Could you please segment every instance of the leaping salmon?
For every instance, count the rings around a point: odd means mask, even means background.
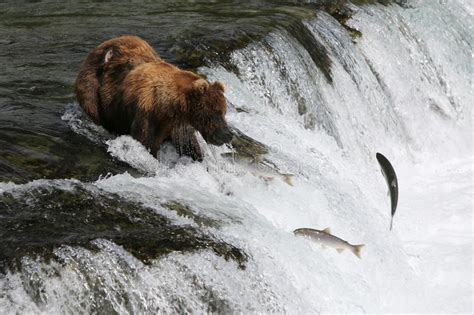
[[[361,244],[357,245],[353,245],[331,234],[329,227],[323,230],[319,230],[310,228],[301,228],[294,230],[294,234],[298,236],[303,236],[307,237],[323,246],[333,247],[340,253],[346,249],[349,250],[360,259],[361,258],[360,254],[361,248],[365,245]]]
[[[393,222],[393,218],[395,214],[397,206],[398,200],[398,182],[397,177],[395,171],[393,167],[386,157],[380,153],[376,153],[377,160],[380,165],[382,173],[386,180],[388,187],[388,194],[391,200],[391,215],[390,230],[392,230]]]

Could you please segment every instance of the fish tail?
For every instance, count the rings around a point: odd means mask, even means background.
[[[283,177],[284,182],[289,185],[292,186],[293,186],[292,179],[294,175],[292,174],[281,174]]]
[[[361,245],[353,245],[353,252],[360,260],[361,258],[361,251],[362,247],[366,246],[363,244],[359,244]]]

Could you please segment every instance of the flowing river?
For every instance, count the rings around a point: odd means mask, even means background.
[[[353,1],[258,1],[243,3],[239,1],[194,2],[46,2],[0,3],[0,260],[0,313],[110,313],[289,313],[472,312],[473,199],[474,183],[472,58],[474,7],[469,0]],[[281,175],[263,176],[264,169],[241,167],[221,155],[236,148],[208,146],[201,140],[205,155],[202,164],[177,155],[172,147],[165,144],[156,160],[142,145],[128,136],[118,137],[93,124],[76,103],[73,89],[75,77],[88,52],[102,41],[125,34],[137,35],[148,41],[166,61],[225,84],[228,103],[227,121],[248,141],[246,149],[258,151],[279,172],[294,174],[290,186]],[[333,234],[353,244],[364,244],[360,259],[347,250],[341,253],[293,235],[294,228],[330,228]],[[390,204],[386,184],[374,155],[379,151],[389,158],[397,172],[400,189],[398,209],[390,232]]]

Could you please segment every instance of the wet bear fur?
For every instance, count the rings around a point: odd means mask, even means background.
[[[232,135],[225,120],[227,105],[224,95],[224,85],[220,82],[210,83],[193,72],[185,71],[162,60],[150,45],[138,37],[132,36],[125,36],[104,42],[91,52],[81,67],[76,83],[76,91],[78,102],[94,122],[117,134],[129,134],[147,147],[155,157],[163,141],[171,140],[179,153],[190,156],[195,160],[202,161],[202,152],[196,137],[196,130],[200,132],[206,142],[216,145],[221,145],[231,141]]]

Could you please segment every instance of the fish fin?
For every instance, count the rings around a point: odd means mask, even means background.
[[[283,177],[284,182],[290,186],[293,186],[292,179],[294,175],[292,174],[281,174]]]
[[[390,232],[392,230],[393,224],[393,216],[391,217],[390,226]]]
[[[260,179],[261,178],[266,182],[267,182],[271,181],[275,178],[271,176],[266,176],[260,175]]]
[[[360,255],[362,247],[366,246],[363,244],[359,244],[361,245],[353,245],[353,253],[360,259],[361,259],[361,255]]]
[[[390,189],[388,189],[387,192],[387,196],[390,196]]]
[[[321,231],[327,234],[331,234],[331,231],[329,227],[328,227],[323,230]]]
[[[221,156],[225,158],[234,158],[237,154],[234,152],[224,152],[226,153],[221,153]]]
[[[336,248],[336,249],[338,253],[341,253],[345,250],[342,248]]]

